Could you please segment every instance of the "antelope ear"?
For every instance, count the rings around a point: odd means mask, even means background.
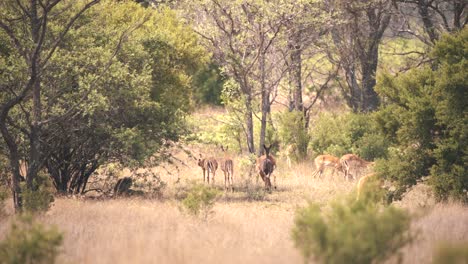
[[[226,150],[224,148],[222,144],[220,147],[223,152]]]

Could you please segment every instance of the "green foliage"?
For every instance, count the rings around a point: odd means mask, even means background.
[[[349,152],[350,148],[350,144],[344,135],[343,130],[343,125],[347,120],[344,115],[339,116],[334,114],[320,114],[317,120],[311,123],[311,139],[310,143],[313,151],[318,154],[322,154],[324,153],[331,154],[336,156],[340,156],[344,154]]]
[[[433,264],[464,264],[468,263],[468,243],[463,243],[461,244],[452,245],[446,244],[441,245],[436,249],[433,260]]]
[[[361,199],[357,201],[353,200],[335,202],[330,209],[321,210],[319,206],[311,203],[305,208],[299,210],[295,218],[295,223],[292,234],[296,247],[300,249],[307,262],[315,260],[324,263],[371,263],[380,262],[392,255],[412,239],[408,232],[410,221],[408,214],[401,210],[393,207],[382,207],[370,199]]]
[[[41,126],[42,153],[50,153],[50,157],[40,157],[45,160],[56,159],[46,164],[55,164],[54,178],[73,179],[76,175],[69,175],[71,170],[58,171],[66,165],[82,169],[81,175],[86,175],[97,167],[89,164],[100,164],[109,159],[116,160],[129,164],[140,162],[160,149],[166,139],[176,140],[187,131],[184,118],[192,108],[192,78],[208,61],[207,51],[198,43],[198,36],[168,8],[147,9],[131,1],[115,1],[105,0],[83,13],[60,42],[41,73],[42,120],[54,120]],[[16,46],[29,47],[28,31],[22,26],[25,22],[14,18],[13,29],[22,45],[15,45],[4,31],[0,29],[0,86],[10,88],[0,94],[0,104],[20,93],[28,79],[24,60]],[[47,33],[41,55],[46,56],[68,21],[87,1],[61,1],[57,4],[47,22]],[[24,130],[28,130],[26,109],[31,109],[29,96],[24,102],[11,110],[8,117],[13,123],[10,127],[12,134],[18,134],[20,140]],[[1,17],[21,17],[17,3],[8,2],[0,8]],[[19,149],[26,154],[29,150],[29,139],[21,142]],[[56,186],[68,186],[61,182]]]
[[[63,240],[62,234],[55,228],[47,228],[40,224],[33,221],[32,216],[23,215],[13,224],[11,230],[7,235],[4,240],[0,242],[0,263],[11,264],[23,264],[42,263],[46,264],[50,263],[54,263],[56,258],[59,253],[59,249]]]
[[[187,211],[189,213],[193,215],[198,216],[201,214],[204,219],[207,219],[213,207],[217,197],[219,196],[219,191],[214,188],[209,186],[205,186],[204,184],[194,184],[188,192],[186,197],[182,201],[182,205]]]
[[[373,160],[379,158],[386,157],[388,153],[387,150],[389,143],[381,132],[377,130],[375,120],[371,114],[362,114],[346,113],[341,115],[331,114],[321,114],[317,120],[312,123],[311,135],[311,139],[310,143],[313,150],[318,154],[326,153],[337,156],[341,156],[347,153],[354,153],[367,160]]]
[[[23,187],[22,195],[23,203],[23,209],[27,212],[33,213],[37,213],[46,212],[52,205],[54,201],[54,196],[50,186],[46,184],[47,180],[47,176],[41,175],[43,177],[38,177],[39,180],[35,180],[33,184],[33,190]]]
[[[193,83],[195,87],[194,94],[195,99],[197,103],[202,104],[206,104],[221,105],[221,95],[225,79],[222,75],[219,67],[213,63],[210,63],[207,67],[202,69],[198,71],[194,77]]]
[[[5,202],[8,197],[8,192],[9,190],[4,185],[0,184],[0,218],[3,219],[4,219],[6,213],[4,208]],[[0,221],[1,223],[1,219]]]
[[[418,179],[428,174],[427,167],[427,163],[430,162],[427,158],[427,153],[421,150],[412,148],[401,149],[393,147],[389,148],[389,149],[389,154],[387,158],[378,160],[374,168],[377,173],[382,177],[395,183],[396,190],[394,198],[396,199],[400,199],[402,194],[410,187],[416,184]]]
[[[302,112],[296,111],[290,112],[285,112],[278,114],[278,135],[280,140],[284,146],[292,145],[296,146],[297,151],[294,154],[293,158],[297,158],[302,159],[306,157],[310,138],[309,134],[305,127],[305,121]]]
[[[394,138],[391,142],[395,151],[389,156],[388,165],[381,167],[381,174],[397,180],[400,186],[415,184],[417,179],[431,174],[430,182],[434,189],[437,199],[444,200],[450,197],[467,202],[468,180],[467,176],[468,150],[468,120],[466,115],[468,96],[466,88],[468,77],[468,44],[468,29],[464,29],[459,33],[443,37],[436,45],[431,55],[434,59],[434,63],[421,69],[416,69],[394,78],[388,75],[381,75],[376,89],[382,98],[385,106],[376,114],[379,130],[384,133],[385,138]]]

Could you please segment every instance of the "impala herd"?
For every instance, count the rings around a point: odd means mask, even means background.
[[[372,166],[375,163],[367,161],[354,154],[346,154],[340,158],[330,155],[325,154],[317,156],[314,160],[316,170],[312,173],[312,177],[322,177],[325,168],[331,168],[333,171],[332,175],[335,175],[336,171],[343,173],[346,180],[350,180],[350,178],[356,181],[356,174],[350,171],[358,172],[362,169]],[[271,178],[276,167],[276,160],[270,153],[271,146],[268,147],[264,145],[265,154],[256,159],[256,173],[261,177],[265,184],[265,188],[270,192],[272,187]],[[227,153],[227,147],[220,146],[224,156],[219,159],[220,167],[224,174],[225,178],[225,190],[229,189],[233,192],[233,181],[234,165],[233,160]],[[198,160],[198,164],[202,169],[204,182],[210,183],[210,172],[212,181],[214,183],[218,162],[216,158],[212,157],[208,157],[204,158],[201,154]],[[368,178],[374,175],[373,173],[361,177],[358,183],[358,198],[360,192]],[[291,167],[290,159],[290,155],[286,155],[286,159],[288,167]],[[276,190],[276,175],[274,175],[274,187]],[[287,154],[290,154],[290,148],[287,148]]]

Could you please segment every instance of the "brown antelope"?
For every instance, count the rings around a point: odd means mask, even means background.
[[[228,184],[232,192],[234,190],[233,185],[233,173],[234,167],[232,158],[229,157],[227,152],[228,148],[229,147],[223,148],[225,147],[221,146],[221,150],[223,151],[224,155],[220,162],[221,164],[221,170],[223,171],[225,179],[225,190],[227,190],[227,186]]]
[[[216,171],[218,167],[218,163],[215,158],[210,157],[208,158],[203,158],[201,154],[200,153],[200,157],[198,160],[198,166],[200,166],[201,167],[203,171],[203,175],[204,181],[205,183],[205,172],[207,173],[206,178],[209,185],[210,179],[210,171],[212,174],[212,180],[214,184],[215,179]]]
[[[282,151],[282,155],[286,158],[286,161],[288,168],[291,168],[292,164],[291,162],[291,158],[294,154],[296,152],[296,148],[295,144],[290,144]]]
[[[375,178],[376,173],[370,173],[360,178],[357,185],[357,198],[355,199],[359,200],[362,192],[365,187],[371,179]],[[379,179],[379,185],[381,188],[385,188],[383,185],[383,180]]]
[[[315,158],[314,161],[316,169],[312,176],[313,177],[317,176],[318,175],[320,179],[323,173],[323,172],[326,167],[330,167],[333,168],[333,175],[335,174],[336,170],[341,171],[342,171],[342,167],[339,158],[334,156],[325,154],[326,155],[320,155]]]
[[[263,146],[265,151],[265,155],[263,155],[257,158],[256,163],[257,172],[265,183],[265,186],[268,191],[271,191],[271,184],[270,177],[274,170],[276,166],[276,161],[273,156],[270,155],[270,150],[271,146],[267,148],[264,144]],[[275,187],[276,189],[276,176],[274,180]]]
[[[357,169],[362,168],[366,168],[369,166],[374,164],[374,162],[370,162],[360,158],[360,157],[354,154],[346,154],[340,158],[340,163],[344,171],[345,175],[345,179],[349,180],[349,176],[351,175],[353,179],[356,179],[356,177],[350,173],[351,168]]]

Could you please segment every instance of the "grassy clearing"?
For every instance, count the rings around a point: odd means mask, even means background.
[[[184,161],[186,165],[179,165],[178,177],[165,173],[161,167],[151,169],[160,174],[163,180],[168,184],[161,199],[142,199],[134,198],[105,200],[91,199],[58,198],[49,212],[39,218],[41,222],[58,226],[64,233],[64,245],[57,263],[258,263],[303,263],[302,257],[292,244],[291,233],[296,209],[305,205],[310,200],[326,207],[329,202],[337,197],[353,192],[356,182],[346,182],[339,173],[333,177],[328,170],[322,179],[314,179],[310,177],[314,169],[311,162],[296,164],[289,170],[281,160],[276,171],[278,188],[270,194],[261,193],[257,199],[251,199],[252,191],[261,191],[264,185],[260,178],[256,184],[256,176],[248,178],[248,171],[235,166],[235,189],[233,193],[223,191],[224,179],[222,172],[218,170],[215,186],[222,192],[213,208],[213,212],[207,220],[189,215],[180,210],[182,193],[196,182],[202,182],[201,168],[197,167],[195,159],[189,157],[182,151],[174,151],[175,156]],[[413,221],[412,230],[419,233],[418,239],[403,249],[403,263],[427,263],[431,261],[433,249],[443,242],[455,243],[468,240],[468,211],[465,207],[455,204],[445,205],[421,204],[429,199],[424,196],[427,190],[423,188],[415,188],[399,206],[411,209],[418,217]],[[4,237],[9,225],[7,220],[0,223],[0,239]],[[194,152],[216,153],[216,149],[204,149],[193,147]],[[8,202],[7,211],[13,211]]]

